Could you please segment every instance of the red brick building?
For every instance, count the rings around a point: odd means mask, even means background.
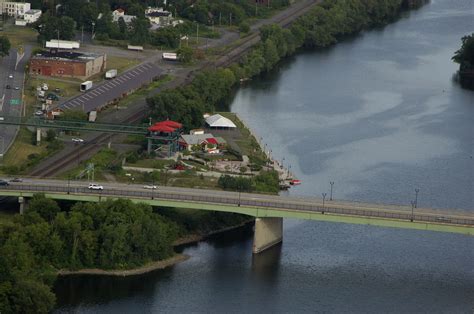
[[[36,75],[62,77],[69,77],[73,78],[86,79],[94,75],[105,71],[106,65],[106,54],[94,54],[63,51],[55,51],[53,50],[48,52],[42,52],[34,56],[30,59],[29,72],[32,75]]]

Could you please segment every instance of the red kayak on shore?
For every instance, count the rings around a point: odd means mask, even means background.
[[[294,179],[296,180],[292,180],[288,183],[290,183],[290,185],[300,185],[301,184],[301,180]]]

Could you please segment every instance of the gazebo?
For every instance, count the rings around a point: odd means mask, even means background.
[[[148,143],[147,151],[149,155],[153,151],[167,152],[168,157],[171,157],[174,153],[178,151],[178,140],[182,132],[182,125],[181,123],[169,120],[158,122],[148,128],[148,137],[147,135]]]

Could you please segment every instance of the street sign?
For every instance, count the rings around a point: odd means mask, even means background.
[[[10,101],[10,105],[19,105],[20,103],[20,99],[11,99]]]

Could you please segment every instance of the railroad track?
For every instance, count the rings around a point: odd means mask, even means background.
[[[68,165],[81,160],[81,158],[100,148],[104,144],[110,141],[116,135],[112,134],[100,134],[88,140],[94,144],[84,145],[75,149],[56,162],[52,165],[45,164],[44,166],[40,166],[30,172],[30,175],[42,178],[47,177],[51,177],[66,169]],[[209,62],[205,64],[199,69],[192,72],[210,68],[227,66],[237,61],[256,44],[260,41],[260,33],[257,31],[242,40],[238,47],[232,49],[224,53],[214,62]],[[277,24],[283,27],[287,26],[311,7],[320,2],[319,0],[313,0],[313,1],[279,17],[277,20],[272,22]],[[146,112],[146,108],[145,107],[125,118],[121,123],[133,123],[140,120]],[[190,82],[194,73],[191,73],[186,82]]]
[[[30,172],[30,175],[41,178],[54,176],[66,168],[70,164],[74,163],[95,150],[99,149],[104,144],[110,141],[116,134],[107,134],[103,133],[95,136],[88,140],[89,143],[95,143],[93,144],[85,144],[75,149],[56,162],[52,165],[44,165],[43,167],[39,167]],[[133,123],[139,121],[144,115],[147,109],[143,108],[142,110],[136,112],[132,115],[126,118],[122,123]]]

